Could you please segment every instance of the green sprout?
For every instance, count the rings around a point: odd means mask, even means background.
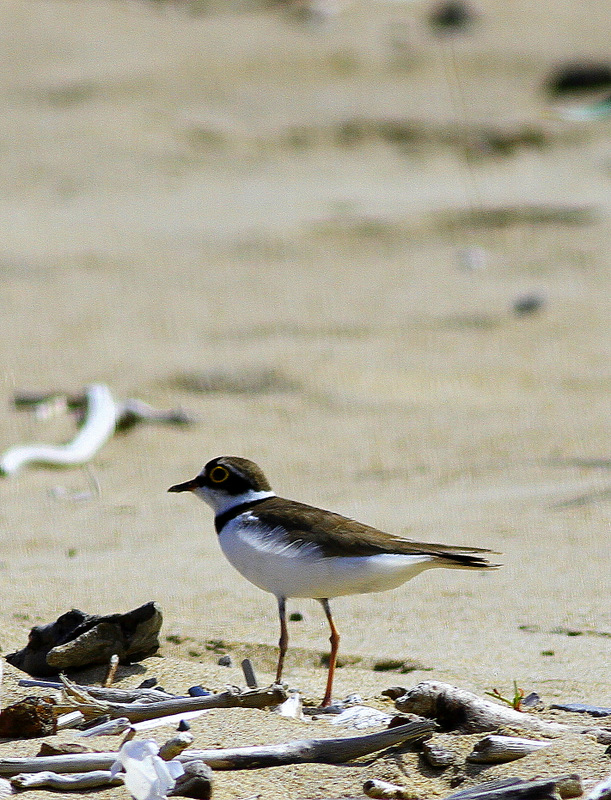
[[[495,688],[491,691],[487,691],[484,693],[506,704],[517,711],[522,711],[522,701],[525,695],[525,691],[517,687],[517,681],[513,680],[514,693],[512,698],[506,698]]]

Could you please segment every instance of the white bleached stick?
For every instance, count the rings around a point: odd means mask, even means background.
[[[109,388],[104,384],[94,384],[87,388],[86,395],[87,401],[84,422],[73,440],[63,445],[37,444],[12,447],[4,453],[0,459],[0,474],[12,475],[28,463],[41,463],[59,466],[71,466],[85,463],[90,460],[100,448],[114,434],[116,423],[116,405]]]

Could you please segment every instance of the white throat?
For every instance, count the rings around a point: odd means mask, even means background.
[[[205,487],[199,487],[192,492],[206,503],[211,506],[216,516],[220,515],[233,508],[244,503],[270,498],[276,496],[273,491],[260,491],[250,490],[238,495],[229,495],[223,492]]]

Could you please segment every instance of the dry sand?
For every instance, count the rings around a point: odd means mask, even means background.
[[[430,33],[424,3],[356,2],[325,25],[305,25],[281,9],[234,5],[201,7],[114,0],[7,0],[0,11],[3,50],[0,184],[2,300],[2,445],[68,437],[69,420],[38,421],[9,407],[15,389],[78,391],[89,382],[107,381],[118,397],[139,397],[161,407],[183,405],[201,419],[191,430],[144,426],[109,442],[89,469],[66,472],[31,469],[1,483],[1,647],[4,654],[24,645],[30,628],[76,606],[92,613],[123,611],[154,598],[164,608],[164,659],[147,661],[145,669],[177,693],[199,680],[215,688],[242,680],[238,667],[222,668],[206,643],[217,638],[254,657],[262,681],[271,680],[277,631],[275,601],[236,575],[218,551],[209,510],[188,497],[165,494],[168,486],[191,477],[216,454],[240,454],[261,463],[277,491],[415,538],[488,547],[502,552],[503,568],[491,574],[434,571],[390,593],[337,600],[334,606],[347,665],[337,673],[337,696],[356,691],[378,705],[381,689],[434,677],[482,692],[495,686],[507,694],[513,681],[549,702],[580,700],[610,706],[610,611],[609,259],[611,158],[608,122],[570,123],[556,115],[541,88],[552,67],[566,58],[608,57],[610,2],[481,2],[479,22],[470,33],[447,40]],[[302,766],[218,777],[217,798],[357,796],[366,777],[398,779],[431,796],[449,794],[449,776],[426,773],[413,754],[398,754],[349,768]],[[214,712],[195,727],[198,746],[316,736],[310,726],[253,712]],[[583,736],[512,765],[468,772],[471,783],[506,774],[555,774],[574,770],[593,780],[610,769],[602,746]],[[313,698],[321,696],[325,674],[319,662],[328,634],[317,603],[292,601],[305,620],[290,624],[292,652],[285,678]],[[426,668],[402,675],[372,672],[374,658],[414,659]],[[515,297],[530,290],[547,298],[540,313],[520,317],[510,310]],[[484,269],[461,269],[461,250],[484,248]],[[183,379],[204,374],[215,391],[192,393]],[[0,745],[0,753],[36,752],[32,743]],[[126,684],[143,679],[140,670],[125,673]],[[96,480],[100,493],[78,500]],[[123,798],[123,788],[100,794]]]

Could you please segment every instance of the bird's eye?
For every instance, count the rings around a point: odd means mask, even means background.
[[[209,477],[212,482],[217,484],[221,483],[225,481],[229,478],[229,471],[225,468],[221,466],[216,466],[209,472]]]

